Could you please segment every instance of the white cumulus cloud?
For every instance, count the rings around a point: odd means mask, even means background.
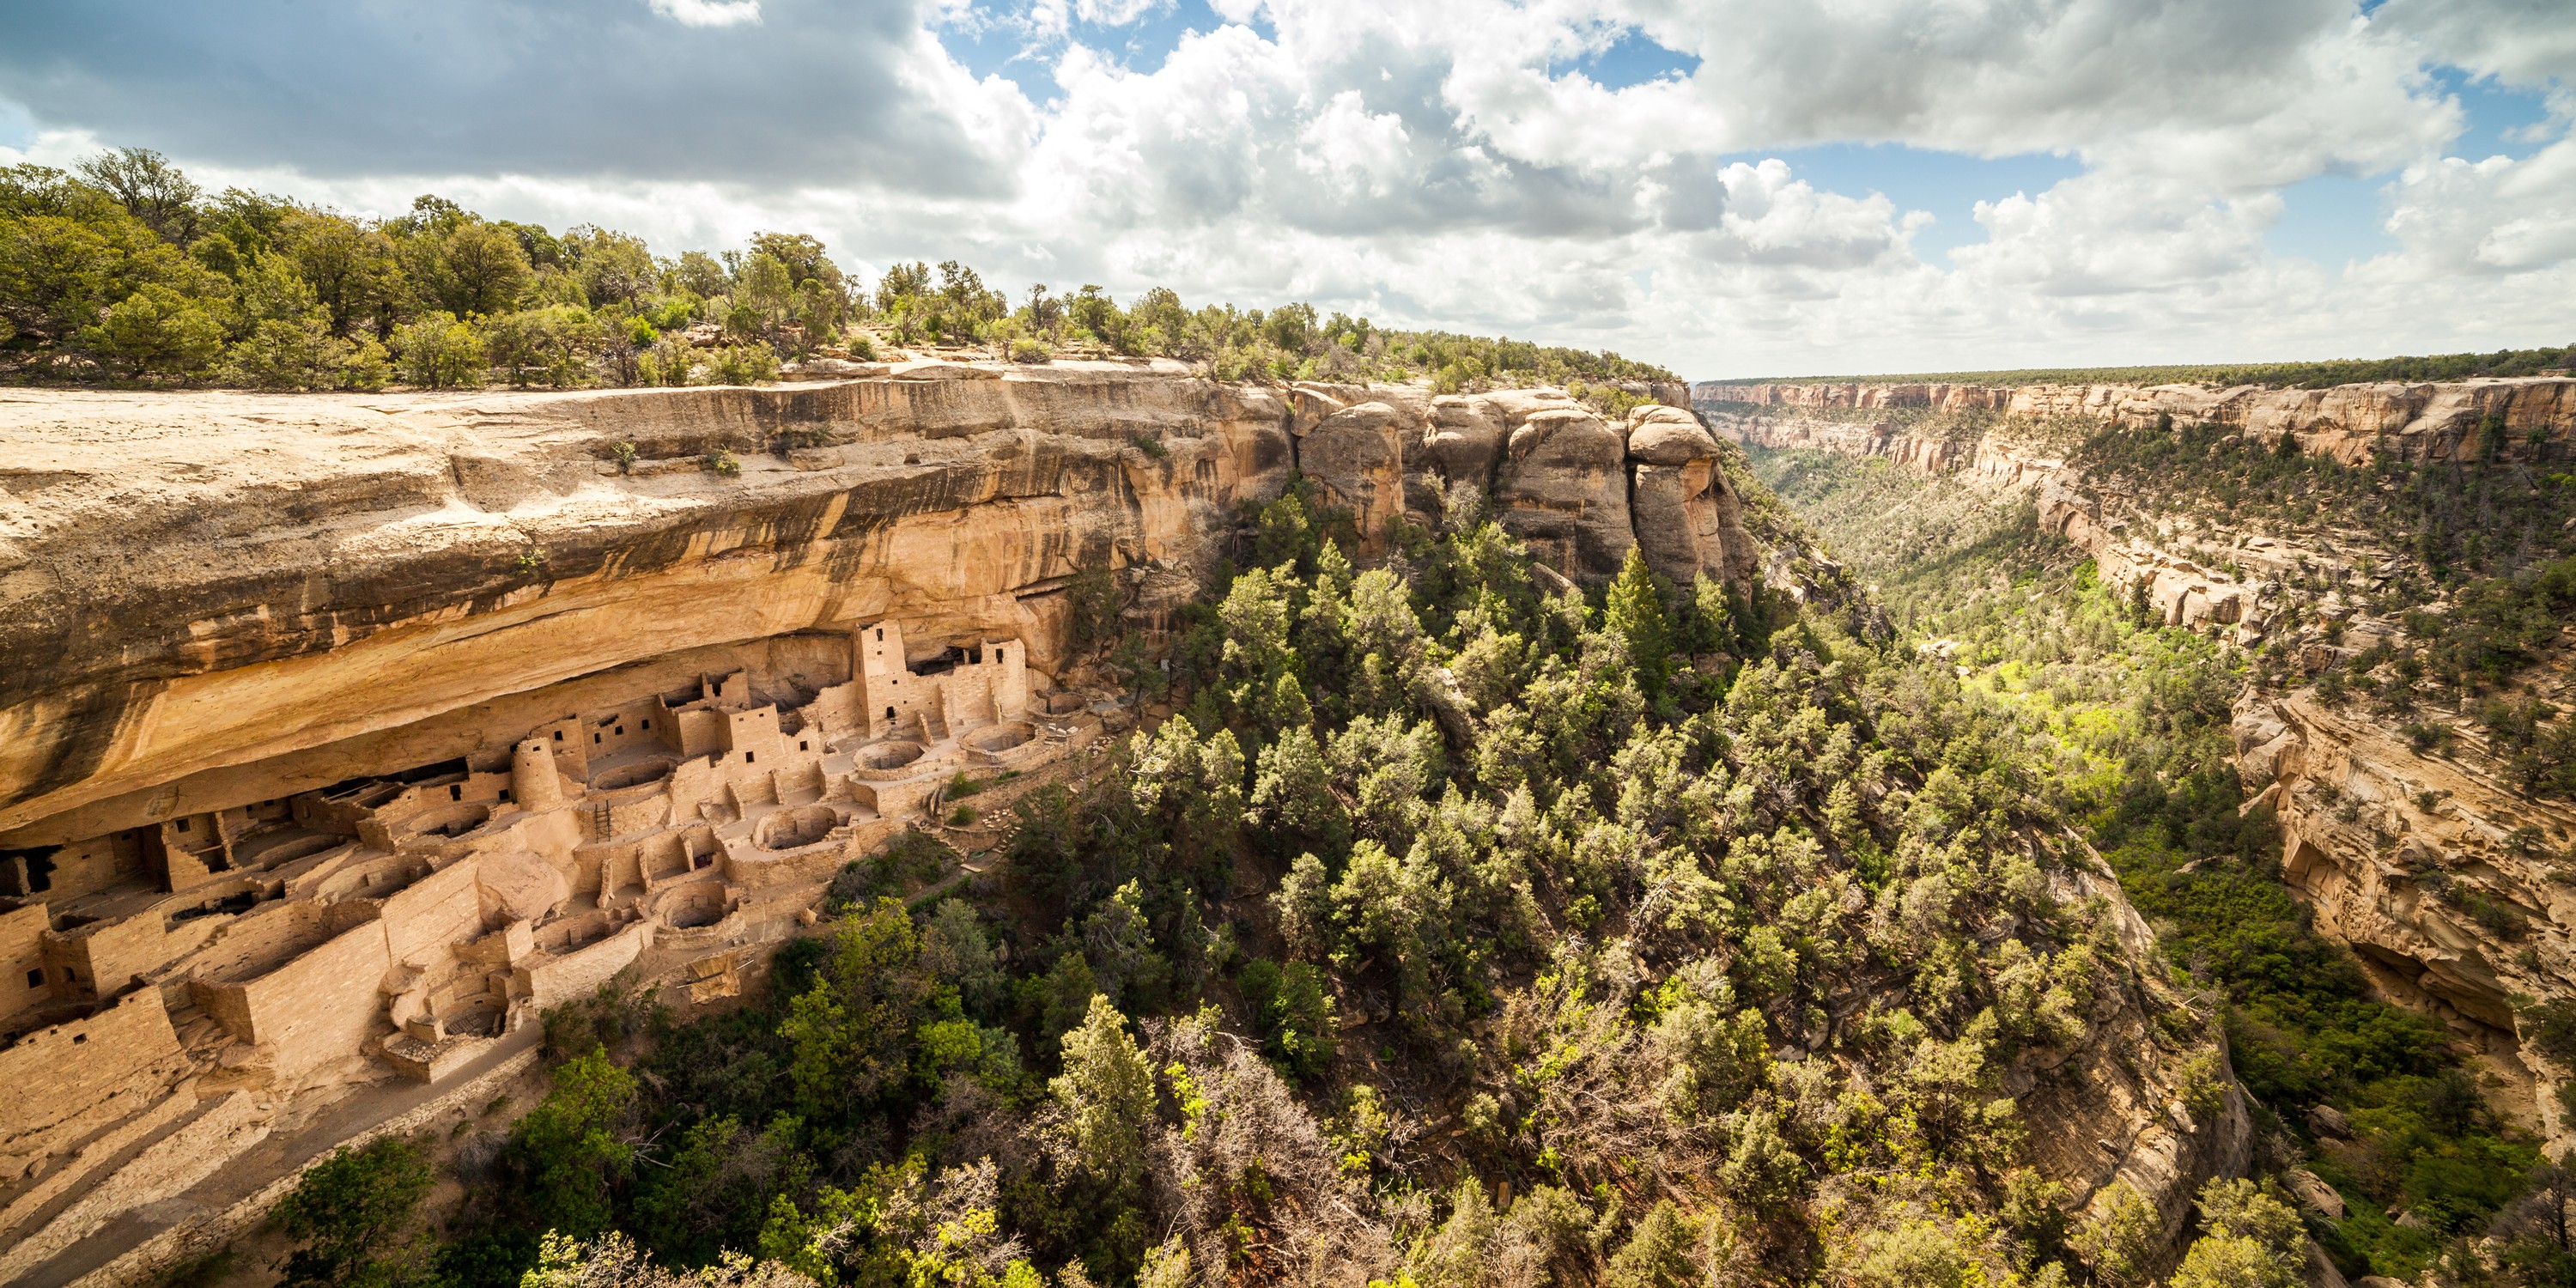
[[[1084,22],[1107,26],[1125,26],[1171,8],[1175,0],[1075,0],[1075,13]]]
[[[49,164],[101,142],[160,146],[200,177],[391,214],[432,190],[503,217],[627,226],[667,251],[731,244],[762,228],[808,229],[862,274],[898,259],[961,257],[1001,285],[1174,287],[1192,302],[1305,300],[1377,319],[1610,348],[1702,375],[2353,355],[2563,342],[2576,331],[2576,28],[2554,0],[2146,0],[1405,0],[1215,0],[1189,32],[1171,0],[771,0],[647,0],[667,22],[519,11],[507,0],[453,0],[476,14],[420,29],[351,8],[304,27],[208,22],[174,0],[103,0],[59,15],[44,39],[0,43],[0,107],[22,106]],[[492,55],[482,32],[504,16],[560,34],[597,31],[586,80],[622,73],[689,90],[680,109],[648,114]],[[2370,176],[2337,190],[2355,254],[2293,254],[2320,176]],[[2473,107],[2504,93],[2530,110],[2501,146],[2465,148]],[[319,114],[285,86],[364,109]],[[2037,180],[2006,159],[2061,157]],[[428,102],[471,104],[450,127]],[[734,25],[716,41],[680,26]],[[1848,157],[1890,158],[1884,178]]]
[[[761,19],[761,0],[647,0],[652,11],[687,26],[698,27],[725,27],[748,23],[758,23]]]

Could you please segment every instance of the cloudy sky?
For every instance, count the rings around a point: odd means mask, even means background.
[[[2566,0],[927,0],[89,0],[0,11],[0,160],[67,164],[106,144],[159,148],[209,187],[237,184],[388,216],[432,190],[496,217],[628,228],[666,252],[728,245],[761,228],[813,231],[862,273],[897,259],[962,257],[1002,286],[1176,287],[1190,302],[1306,300],[1384,321],[1614,348],[1696,377],[2382,355],[2576,342],[2576,2]]]

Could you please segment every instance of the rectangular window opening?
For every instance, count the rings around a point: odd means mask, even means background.
[[[450,785],[451,801],[461,801],[462,789],[462,785]]]
[[[26,974],[26,986],[31,989],[38,989],[44,987],[44,976],[43,971],[41,967],[28,970]]]
[[[753,763],[755,759],[754,753],[747,750],[744,753],[744,760],[746,764]]]

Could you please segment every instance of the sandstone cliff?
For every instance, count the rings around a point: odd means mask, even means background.
[[[0,1120],[0,1280],[89,1256],[120,1212],[186,1192],[344,1086],[400,1074],[442,1086],[527,1037],[535,1013],[629,969],[701,1001],[737,992],[753,946],[792,933],[834,871],[936,806],[953,773],[1042,770],[1097,734],[1096,694],[1066,693],[1068,586],[1087,569],[1109,570],[1131,629],[1152,632],[1239,547],[1246,520],[1303,473],[1375,550],[1398,518],[1428,525],[1472,497],[1567,577],[1605,579],[1637,548],[1668,577],[1750,577],[1760,561],[1712,437],[1687,409],[1652,405],[1612,422],[1554,389],[1437,397],[1415,387],[1238,386],[1109,363],[1021,369],[926,361],[795,386],[553,394],[331,396],[38,394],[0,405],[0,1072],[16,1089]]]
[[[2248,649],[2272,647],[2294,677],[2406,638],[2397,614],[2371,611],[2378,591],[2420,569],[2411,556],[2325,514],[2303,523],[2246,515],[2186,515],[2159,479],[2088,480],[2067,458],[2078,435],[2111,422],[2150,432],[2165,421],[2225,425],[2275,448],[2287,433],[2302,451],[2360,464],[2381,451],[2410,461],[2452,461],[2483,450],[2480,436],[2501,425],[2496,458],[2565,460],[2576,429],[2576,381],[2553,378],[2304,390],[1903,385],[1696,385],[1699,409],[1721,435],[1757,446],[1879,458],[2031,501],[2040,526],[2086,550],[2110,585],[2141,596],[2157,617]],[[2576,810],[2518,789],[2465,711],[2426,710],[2404,720],[2326,704],[2294,678],[2287,690],[2246,692],[2233,729],[2246,789],[2279,811],[2286,878],[2316,910],[2318,929],[2352,947],[2388,999],[2436,1015],[2492,1058],[2487,1067],[2508,1082],[2506,1099],[2562,1146],[2574,1137],[2554,1088],[2575,1076],[2528,1049],[2513,999],[2576,996],[2576,898],[2554,859],[2576,836]],[[2515,683],[2563,711],[2574,701],[2565,643]],[[2441,734],[2441,749],[2419,749],[2399,727],[2413,720]]]
[[[2297,435],[2304,450],[2360,464],[2379,454],[2406,460],[2445,460],[2474,449],[2480,427],[2498,422],[2505,432],[2504,453],[2527,452],[2536,440],[2564,440],[2576,425],[2576,379],[2542,377],[2435,383],[2352,384],[2323,389],[2211,388],[2201,386],[1884,384],[1786,384],[1705,382],[1692,386],[1693,403],[1711,412],[1781,407],[1802,412],[1860,412],[1907,409],[1989,413],[2028,418],[2076,418],[2139,426],[2166,418],[2231,426],[2273,441],[2285,432]],[[1893,437],[1892,427],[1875,431],[1879,438]]]
[[[1,406],[0,612],[0,848],[61,841],[403,764],[421,747],[380,748],[387,734],[494,698],[688,648],[772,638],[826,624],[902,617],[925,650],[979,633],[1028,639],[1040,671],[1052,669],[1066,581],[1084,565],[1109,565],[1135,581],[1146,613],[1191,594],[1226,549],[1240,507],[1274,499],[1301,467],[1372,536],[1409,506],[1427,519],[1451,485],[1494,489],[1503,522],[1573,576],[1609,576],[1639,535],[1666,576],[1746,575],[1755,557],[1706,433],[1678,409],[1639,409],[1640,441],[1554,390],[1436,398],[1417,388],[1245,387],[1130,371],[1011,371],[926,363],[884,379],[779,388],[466,396],[34,395]],[[262,762],[256,782],[229,770]],[[738,474],[708,467],[729,452]]]
[[[2565,996],[2576,973],[2566,929],[2576,926],[2576,892],[2560,880],[2554,859],[2516,838],[2516,831],[2557,839],[2576,833],[2576,810],[2513,788],[2491,750],[2464,725],[2443,754],[2420,753],[2388,720],[2356,708],[2334,709],[2303,689],[2282,695],[2250,695],[2240,703],[2234,731],[2242,776],[2280,814],[2285,877],[2317,908],[2319,929],[2354,946],[2377,985],[2393,999],[2439,1015],[2502,1059],[2520,1058],[2553,1085],[2568,1078],[2518,1042],[2514,998]],[[2555,1140],[2570,1134],[2555,1096],[2539,1096],[2535,1107]],[[2548,697],[2567,699],[2564,674],[2548,676]]]

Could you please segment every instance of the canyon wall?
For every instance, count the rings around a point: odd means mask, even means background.
[[[2501,426],[2503,456],[2527,454],[2536,441],[2565,440],[2576,425],[2576,381],[2561,376],[2443,382],[2350,384],[2321,389],[2215,388],[2192,385],[2137,386],[2116,384],[1991,386],[1935,383],[1698,383],[1692,387],[1692,402],[1708,413],[1727,414],[1771,407],[1803,412],[1925,411],[2089,420],[2143,427],[2165,419],[2228,425],[2274,441],[2283,433],[2295,434],[2304,450],[2359,465],[2380,454],[2412,461],[2453,459],[2481,448],[2478,431],[2491,423]]]
[[[1751,578],[1761,562],[1713,437],[1687,409],[1649,405],[1612,421],[1555,389],[1438,397],[1416,386],[1240,386],[1110,363],[1017,367],[921,362],[787,387],[544,393],[336,395],[22,393],[0,404],[0,1063],[22,1094],[0,1105],[0,1279],[55,1275],[138,1205],[185,1212],[177,1196],[329,1100],[383,1081],[447,1084],[525,1044],[540,1010],[630,971],[695,1002],[735,994],[748,948],[796,933],[831,875],[905,825],[931,817],[955,774],[1039,773],[1095,739],[1118,703],[1066,649],[1075,579],[1104,570],[1130,631],[1153,633],[1229,559],[1248,556],[1247,521],[1302,475],[1374,553],[1398,518],[1424,525],[1479,504],[1567,578],[1605,580],[1636,550],[1668,577]]]
[[[2351,945],[2378,989],[2392,1000],[2434,1014],[2497,1058],[2489,1065],[2516,1080],[2554,1144],[2575,1137],[2559,1097],[2535,1091],[2568,1084],[2576,1070],[2560,1068],[2522,1042],[2516,1000],[2576,995],[2576,960],[2568,932],[2576,926],[2576,889],[2567,884],[2556,856],[2576,832],[2576,809],[2517,788],[2504,768],[2504,757],[2465,721],[2451,727],[2451,744],[2436,753],[2413,746],[2397,722],[2354,704],[2330,707],[2307,688],[2283,693],[2250,693],[2239,702],[2233,731],[2245,784],[2279,812],[2285,880],[2316,909],[2319,929]],[[2538,693],[2562,705],[2575,697],[2562,656],[2529,678]]]
[[[1710,440],[1685,411],[1650,407],[1612,424],[1554,390],[1436,398],[1417,388],[1249,387],[1122,370],[1014,372],[925,363],[884,379],[801,387],[467,396],[41,395],[0,403],[0,606],[0,848],[46,843],[266,797],[225,770],[263,762],[263,781],[321,785],[362,769],[398,768],[419,749],[378,750],[384,734],[504,696],[686,649],[767,639],[819,627],[900,617],[926,653],[965,637],[1020,636],[1041,672],[1054,667],[1065,585],[1082,566],[1110,566],[1135,585],[1143,612],[1187,598],[1224,555],[1242,507],[1272,501],[1300,467],[1373,538],[1389,516],[1435,514],[1448,487],[1493,488],[1503,522],[1571,576],[1611,576],[1640,532],[1667,576],[1748,571],[1754,558]],[[732,453],[732,474],[708,467],[714,452]]]
[[[2385,549],[2329,514],[2295,528],[2234,516],[2179,516],[2150,479],[2088,481],[2068,463],[2069,431],[2115,423],[2152,433],[2164,418],[2230,425],[2275,445],[2286,432],[2303,451],[2361,464],[2380,451],[2413,461],[2447,461],[2485,450],[2481,435],[2501,425],[2494,455],[2505,460],[2567,461],[2576,427],[2576,380],[2543,378],[2302,390],[1904,385],[1695,385],[1699,408],[1720,435],[1755,446],[1876,457],[2034,503],[2039,524],[2091,554],[2106,582],[2125,593],[2144,583],[2147,606],[2164,620],[2248,649],[2277,645],[2291,666],[2306,673],[2407,637],[2397,617],[2368,610],[2370,598],[2414,565],[2407,551]],[[2322,702],[2311,687],[2248,691],[2238,700],[2233,732],[2246,789],[2278,812],[2286,880],[2316,911],[2319,930],[2351,946],[2384,997],[2438,1017],[2490,1058],[2486,1066],[2557,1147],[2576,1141],[2555,1088],[2576,1079],[2522,1042],[2516,999],[2576,997],[2576,894],[2555,856],[2576,851],[2576,809],[2521,789],[2466,710],[2427,709],[2396,719]],[[2563,710],[2576,707],[2575,622],[2537,666],[2514,678],[2518,690]],[[2411,722],[2436,733],[2439,747],[2419,747],[2402,727]]]

